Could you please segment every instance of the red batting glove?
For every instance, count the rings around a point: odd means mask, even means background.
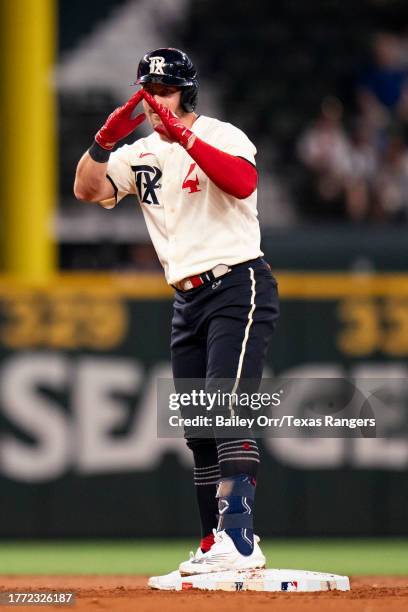
[[[156,101],[152,95],[145,90],[143,90],[143,96],[148,103],[158,115],[162,121],[162,125],[156,126],[155,131],[164,136],[171,142],[177,142],[187,150],[192,146],[196,138],[195,134],[182,123],[179,117],[178,117],[166,107]]]
[[[107,150],[112,150],[116,143],[127,136],[137,128],[145,119],[145,113],[142,113],[133,118],[131,116],[135,108],[141,100],[143,96],[143,90],[139,89],[123,106],[119,107],[110,114],[105,123],[95,136],[95,141],[103,148]]]

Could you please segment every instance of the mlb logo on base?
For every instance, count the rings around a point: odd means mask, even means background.
[[[297,591],[298,587],[298,582],[296,581],[286,581],[281,583],[281,590],[289,592],[290,591]]]

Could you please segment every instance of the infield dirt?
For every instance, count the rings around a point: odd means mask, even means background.
[[[237,605],[242,606],[251,611],[298,612],[406,612],[408,608],[408,577],[356,576],[351,578],[351,592],[294,593],[226,592],[210,592],[194,591],[176,592],[152,591],[146,587],[147,578],[142,576],[0,576],[0,591],[75,591],[77,600],[73,606],[1,606],[0,612],[24,610],[74,610],[78,612],[90,611],[125,612],[207,612],[212,609],[219,609],[225,612],[237,612]]]

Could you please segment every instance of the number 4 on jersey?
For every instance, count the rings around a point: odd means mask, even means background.
[[[197,174],[196,174],[194,180],[193,178],[189,178],[190,176],[193,172],[196,166],[195,162],[191,163],[191,164],[187,174],[184,180],[182,185],[182,189],[190,189],[189,193],[195,193],[201,191],[201,189],[199,189],[199,180]]]

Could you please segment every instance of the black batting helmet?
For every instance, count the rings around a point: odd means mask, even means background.
[[[170,86],[176,86],[182,88],[181,99],[181,105],[186,112],[192,112],[196,108],[197,102],[198,86],[197,73],[194,65],[185,52],[175,48],[160,48],[146,53],[138,65],[137,79],[136,84],[157,83]]]

